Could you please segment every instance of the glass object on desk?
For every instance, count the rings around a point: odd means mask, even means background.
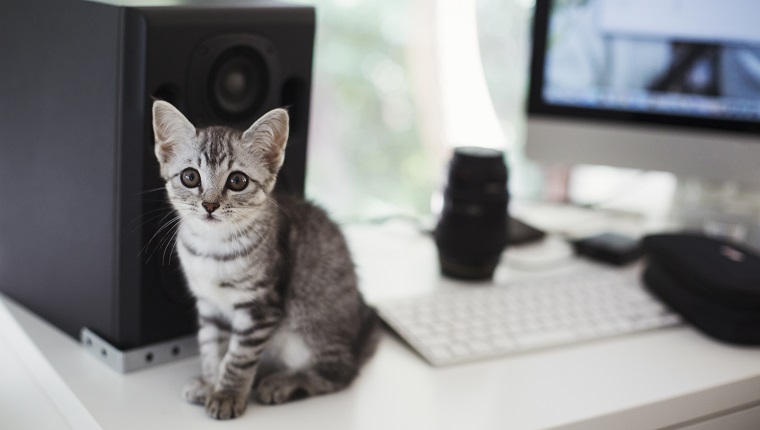
[[[751,186],[733,181],[711,181],[695,178],[680,180],[674,203],[672,217],[674,223],[684,229],[701,231],[710,236],[746,244],[760,249],[760,186]]]
[[[728,239],[735,242],[740,242],[742,243],[746,241],[748,230],[747,226],[743,222],[720,220],[706,220],[704,226],[704,230],[707,235],[712,237]]]

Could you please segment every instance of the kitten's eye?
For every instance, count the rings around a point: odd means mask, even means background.
[[[181,181],[184,186],[188,188],[194,188],[200,185],[200,176],[197,170],[192,168],[188,168],[183,170],[180,176],[181,177]]]
[[[247,176],[241,172],[234,172],[229,175],[227,181],[227,185],[226,183],[227,188],[233,191],[242,191],[247,187],[249,180]]]

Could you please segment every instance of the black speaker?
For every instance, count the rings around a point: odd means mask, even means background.
[[[196,330],[193,305],[172,251],[170,229],[165,227],[169,210],[154,154],[150,112],[154,98],[171,101],[196,125],[226,124],[243,130],[271,108],[286,106],[291,114],[291,128],[285,163],[278,179],[277,191],[303,195],[315,20],[313,8],[266,1],[171,1],[1,0],[0,5],[0,290],[76,338],[85,326],[120,349],[128,349],[188,334]]]

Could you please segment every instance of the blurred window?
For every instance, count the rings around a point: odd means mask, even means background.
[[[339,220],[363,220],[392,215],[426,216],[430,213],[431,196],[438,190],[452,147],[472,145],[498,148],[507,151],[510,168],[510,187],[514,195],[531,194],[537,187],[537,175],[521,155],[527,64],[527,45],[532,0],[300,0],[317,8],[317,18],[307,176],[307,196],[328,209]]]

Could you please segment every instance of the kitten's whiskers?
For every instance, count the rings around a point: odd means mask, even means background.
[[[164,186],[161,187],[147,190],[140,191],[142,192],[135,193],[135,195],[141,195],[164,190],[167,188]]]
[[[142,221],[131,230],[130,233],[135,233],[139,227],[144,227],[148,223],[157,219],[161,216],[161,219],[155,223],[160,224],[164,222],[165,219],[173,214],[174,212],[171,208],[165,207],[144,212],[140,218],[133,220],[131,224],[137,223],[138,221]],[[146,215],[155,213],[160,211],[161,213],[149,217],[145,217]]]
[[[265,196],[266,200],[273,204],[278,210],[278,213],[280,213],[286,217],[286,218],[290,218],[290,213],[269,194],[265,194]]]
[[[236,216],[246,223],[245,225],[247,226],[260,237],[262,243],[270,250],[275,251],[273,247],[268,244],[266,239],[262,233],[256,228],[256,221],[254,217],[246,215],[242,212],[236,212],[231,214],[231,219]]]
[[[171,237],[165,244],[163,253],[162,258],[162,264],[167,264],[166,259],[166,252],[169,248],[169,244],[172,244],[171,251],[169,254],[169,259],[168,264],[171,264],[171,258],[175,251],[177,241],[176,239],[178,235],[179,231],[179,227],[181,226],[181,221],[176,223],[173,229],[173,233],[171,233]]]
[[[151,260],[157,249],[159,249],[164,242],[168,236],[165,234],[171,232],[172,228],[178,226],[181,220],[181,216],[179,215],[172,218],[159,228],[147,242],[143,248],[140,253],[142,255],[153,242],[154,239],[163,231],[165,235],[159,242],[155,249],[151,253],[148,258],[147,261]]]

